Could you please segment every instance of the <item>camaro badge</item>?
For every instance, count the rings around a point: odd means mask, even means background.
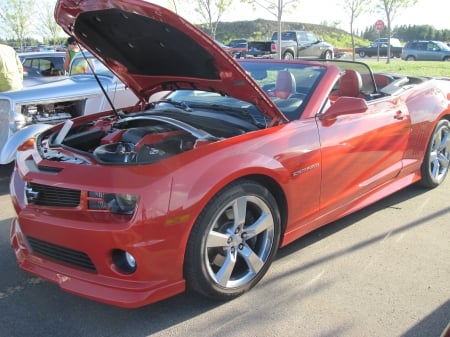
[[[25,192],[26,198],[28,203],[33,203],[37,200],[39,195],[39,191],[34,191],[28,182],[27,182],[25,186]]]

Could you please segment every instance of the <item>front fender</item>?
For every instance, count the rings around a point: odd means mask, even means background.
[[[15,160],[17,150],[20,145],[25,141],[30,138],[35,136],[40,133],[48,129],[54,125],[47,124],[32,124],[18,131],[11,136],[6,142],[2,148],[0,152],[0,164],[6,164],[10,163]]]

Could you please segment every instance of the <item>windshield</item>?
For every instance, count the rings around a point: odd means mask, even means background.
[[[83,55],[78,55],[72,60],[70,71],[70,75],[87,74],[91,74],[94,72],[99,75],[113,76],[113,73],[103,64],[97,59],[91,56],[84,58]],[[89,61],[90,67],[88,64]]]
[[[441,50],[450,51],[450,47],[444,43],[440,41],[436,41],[436,43],[439,47]]]
[[[283,114],[290,120],[294,120],[299,118],[318,84],[326,69],[324,66],[308,64],[300,64],[281,62],[264,62],[241,60],[241,65],[253,78],[266,93]],[[179,90],[171,93],[162,103],[173,105],[186,109],[193,108],[200,108],[217,111],[217,113],[222,113],[246,116],[256,124],[261,125],[267,125],[269,118],[262,113],[256,106],[251,103],[227,96],[216,93],[193,90]]]
[[[306,105],[324,73],[325,73],[326,67],[318,65],[286,63],[287,62],[264,62],[241,60],[241,64],[245,70],[249,73],[284,115],[290,120],[298,119],[301,115]],[[255,124],[262,125],[266,125],[270,119],[266,116],[252,103],[217,93],[194,90],[179,90],[173,92],[169,95],[160,103],[165,104],[176,105],[184,109],[195,108],[199,108],[211,110],[215,110],[219,113],[231,114],[245,116],[252,120]]]

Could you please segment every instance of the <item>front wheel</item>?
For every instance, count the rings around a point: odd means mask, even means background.
[[[424,187],[433,188],[441,184],[445,179],[448,172],[450,160],[450,124],[448,120],[441,120],[437,125],[433,133],[427,148],[421,170],[422,178],[420,182]]]
[[[360,51],[359,54],[360,57],[363,58],[366,56],[365,52],[364,51]]]
[[[333,59],[332,58],[332,52],[329,50],[327,50],[324,55],[324,59],[329,60]]]
[[[280,241],[280,218],[278,208],[275,200],[271,193],[263,186],[247,180],[243,180],[232,184],[217,194],[207,205],[198,218],[192,230],[188,241],[185,258],[184,273],[188,288],[207,297],[218,300],[226,300],[234,298],[242,294],[251,288],[264,276],[275,256]]]

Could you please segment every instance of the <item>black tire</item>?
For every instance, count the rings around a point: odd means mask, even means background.
[[[332,52],[329,50],[327,50],[324,54],[324,59],[329,60],[333,59],[332,58]]]
[[[283,55],[283,59],[286,60],[293,60],[294,58],[294,57],[293,53],[289,52],[287,52]]]
[[[188,288],[206,297],[217,300],[229,300],[239,296],[253,287],[264,276],[271,264],[276,254],[280,239],[280,217],[278,208],[275,200],[271,193],[263,186],[248,180],[242,180],[231,184],[216,195],[207,205],[198,218],[191,232],[187,245],[184,266],[184,274]]]
[[[363,58],[367,55],[366,54],[364,51],[360,51],[359,54],[360,57]]]
[[[445,179],[448,173],[450,158],[450,122],[447,120],[440,120],[434,130],[428,145],[421,168],[421,174],[422,176],[420,184],[428,188],[434,188],[441,184]]]
[[[407,56],[405,60],[408,61],[415,61],[416,60],[414,56],[408,55],[410,56]]]

